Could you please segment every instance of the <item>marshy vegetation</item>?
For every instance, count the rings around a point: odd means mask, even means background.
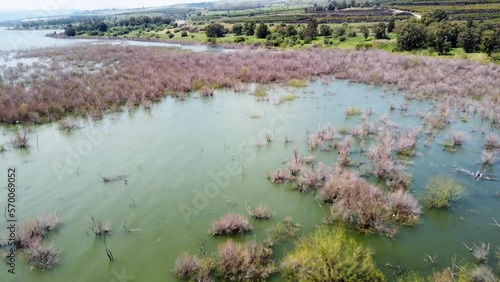
[[[372,251],[351,238],[351,230],[390,236],[407,236],[435,214],[454,213],[455,209],[444,209],[465,194],[465,186],[450,178],[431,178],[434,168],[440,173],[449,170],[421,157],[438,146],[440,157],[466,152],[475,157],[468,166],[486,164],[476,173],[453,167],[450,173],[465,173],[465,177],[473,176],[472,181],[494,180],[499,144],[497,129],[500,124],[498,70],[497,65],[386,54],[378,51],[319,50],[315,49],[262,53],[200,54],[154,48],[110,46],[93,46],[56,50],[30,51],[21,56],[53,56],[55,63],[33,65],[33,77],[15,74],[20,66],[11,68],[0,82],[0,88],[9,90],[0,94],[2,122],[38,123],[60,119],[60,131],[73,131],[81,127],[78,116],[101,118],[104,113],[142,105],[152,125],[156,125],[152,114],[158,114],[152,104],[169,95],[184,100],[191,94],[210,98],[218,88],[231,88],[252,94],[247,101],[256,102],[259,107],[248,107],[250,123],[266,122],[275,92],[274,85],[263,85],[277,82],[295,94],[280,96],[281,101],[291,101],[300,97],[300,101],[273,104],[278,109],[294,109],[299,117],[293,123],[310,118],[304,110],[293,107],[301,102],[307,104],[316,99],[330,106],[313,105],[325,115],[312,123],[300,123],[300,129],[286,134],[269,130],[256,142],[237,150],[232,142],[224,139],[224,155],[217,152],[219,157],[232,163],[256,143],[263,170],[244,169],[241,179],[255,178],[263,181],[246,183],[257,191],[274,187],[264,179],[265,171],[275,169],[275,158],[291,155],[281,168],[268,174],[269,182],[284,184],[266,192],[286,202],[277,207],[270,199],[273,209],[239,190],[243,196],[232,202],[220,194],[208,205],[213,209],[200,210],[205,222],[195,219],[192,225],[177,222],[180,232],[206,231],[210,220],[214,220],[209,233],[220,238],[207,238],[221,244],[209,254],[203,246],[197,254],[180,253],[172,272],[180,279],[190,281],[265,281],[278,272],[291,281],[355,280],[367,276],[372,282],[386,279],[374,264]],[[383,98],[404,89],[407,100],[380,106],[350,103],[350,107],[333,100],[336,90],[307,94],[309,84],[327,85],[332,82],[331,75],[384,88]],[[471,252],[478,265],[471,267],[456,263],[433,274],[437,281],[466,277],[480,281],[494,277],[490,265],[497,263],[492,254],[496,246],[476,240]],[[188,148],[206,155],[211,144],[202,133],[204,127],[216,127],[218,119],[210,119],[210,113],[203,111],[197,116],[199,108],[189,113],[199,122],[193,131],[176,127],[168,128],[167,132],[205,142]],[[300,216],[300,224],[290,217],[275,219],[284,212],[283,205],[292,205],[296,195],[310,197],[300,202],[310,201],[316,217],[308,223]],[[58,260],[58,250],[52,246],[32,244],[30,264],[45,269]],[[102,184],[111,195],[119,185],[119,180],[133,182],[142,176],[113,174],[125,168],[103,171]],[[91,235],[104,239],[111,231],[110,226],[92,218]],[[147,139],[147,129],[144,125],[140,130],[141,145],[164,137],[157,128],[153,138]],[[218,102],[219,92],[214,98],[192,99],[207,107]],[[411,273],[398,265],[394,267],[397,278],[410,277]],[[159,196],[188,184],[173,182],[172,187],[156,191]],[[460,222],[477,220],[468,212],[459,211]],[[301,192],[284,199],[282,186]],[[165,120],[182,121],[185,115],[173,112]],[[146,237],[163,249],[164,237]],[[320,224],[322,216],[326,224],[310,235],[311,225]],[[310,211],[294,206],[294,218]],[[396,233],[407,226],[416,227],[411,232]],[[178,204],[176,196],[165,200],[170,205]],[[470,150],[471,144],[481,143],[481,150]],[[382,236],[373,235],[369,240],[387,240]],[[293,250],[289,245],[303,233]],[[380,112],[381,108],[391,111],[392,117]],[[176,161],[185,157],[173,151]],[[321,76],[319,80],[304,80],[312,76]],[[137,170],[142,171],[142,160],[138,160]],[[280,155],[270,152],[283,147]],[[368,86],[366,96],[370,95],[374,88]],[[210,111],[222,113],[215,105]],[[131,192],[137,182],[127,185]],[[156,176],[164,183],[172,180]],[[409,281],[419,281],[415,273]],[[166,217],[181,217],[175,212]],[[481,125],[472,130],[470,123]],[[227,211],[221,202],[230,204]],[[201,168],[193,164],[192,172]],[[106,254],[113,259],[106,245]],[[213,214],[226,215],[216,219]],[[257,82],[255,88],[246,85]],[[487,191],[491,197],[497,191]],[[477,77],[470,81],[463,77]],[[330,117],[337,114],[339,121]],[[212,123],[203,123],[204,117]],[[152,160],[139,152],[142,158]],[[424,212],[432,215],[422,218]]]
[[[283,271],[283,275],[286,281],[386,281],[385,277],[375,264],[372,257],[373,253],[367,248],[346,234],[346,231],[341,228],[333,229],[324,227],[318,229],[313,233],[299,240],[292,251],[286,255],[281,265]]]
[[[42,242],[49,232],[57,228],[60,222],[57,214],[45,214],[22,222],[18,224],[16,231],[14,240],[7,242],[1,242],[0,247],[13,248],[21,251],[20,256],[27,260],[32,269],[35,268],[43,271],[44,270],[52,268],[58,261],[61,250],[52,243],[48,245]],[[4,259],[7,255],[7,252],[4,252]]]
[[[158,101],[166,95],[201,90],[202,95],[210,95],[211,89],[227,87],[238,88],[244,83],[292,82],[296,86],[302,86],[302,78],[320,75],[332,75],[352,81],[384,86],[405,91],[408,98],[419,99],[425,98],[445,100],[459,110],[474,111],[496,125],[500,124],[498,66],[491,64],[481,64],[465,60],[447,60],[435,58],[397,55],[374,50],[363,51],[343,50],[304,49],[292,51],[266,52],[238,52],[219,54],[197,53],[142,47],[98,45],[92,46],[66,48],[54,50],[31,50],[17,56],[25,58],[34,57],[42,59],[51,58],[50,63],[35,63],[30,66],[21,64],[3,69],[0,87],[4,90],[0,96],[0,123],[39,123],[60,119],[70,114],[85,116],[99,117],[106,112],[119,110],[121,106],[134,106],[146,101]],[[254,94],[259,97],[266,96],[265,91],[260,88]],[[475,77],[465,81],[463,77]],[[29,70],[29,74],[24,73],[25,68]]]

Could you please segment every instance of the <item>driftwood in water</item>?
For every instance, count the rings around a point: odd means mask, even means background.
[[[127,176],[128,175],[116,175],[114,176],[101,176],[102,179],[104,183],[112,182],[121,180],[125,180]]]
[[[474,177],[478,181],[482,180],[493,181],[497,181],[498,179],[487,174],[478,170],[476,173],[474,173],[461,167],[453,167],[451,171],[455,173],[462,173],[470,175]]]

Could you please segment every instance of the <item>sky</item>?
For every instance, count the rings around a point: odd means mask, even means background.
[[[65,9],[73,9],[90,10],[112,8],[137,8],[146,7],[165,6],[182,3],[204,2],[208,0],[13,0],[0,0],[0,10],[40,10],[51,11]]]

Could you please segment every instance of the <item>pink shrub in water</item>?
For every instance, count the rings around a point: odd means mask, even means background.
[[[500,141],[497,135],[493,133],[492,133],[488,135],[485,140],[484,147],[487,149],[499,149],[500,147]]]
[[[246,217],[240,214],[228,214],[216,220],[212,223],[211,232],[213,236],[229,235],[240,234],[248,232],[252,230],[253,228]]]
[[[387,207],[393,219],[404,224],[409,225],[413,225],[417,223],[420,215],[422,213],[421,206],[418,201],[408,192],[400,189],[394,192],[390,192],[387,196],[386,201]]]
[[[419,133],[419,129],[408,129],[399,139],[397,145],[397,150],[398,154],[406,156],[410,156],[414,155],[414,149],[416,145],[416,139]]]
[[[447,143],[452,146],[459,146],[463,144],[463,143],[467,138],[465,132],[461,131],[452,131],[448,133],[447,138]]]
[[[28,249],[28,261],[32,268],[36,268],[42,270],[49,269],[53,267],[59,260],[60,250],[56,248],[53,244],[47,246],[43,245],[39,242],[31,244]]]
[[[2,93],[0,97],[0,122],[38,122],[55,120],[69,113],[85,115],[93,111],[105,112],[117,110],[129,100],[133,104],[145,98],[155,101],[167,93],[184,92],[194,90],[196,81],[219,87],[233,87],[245,82],[255,82],[260,83],[281,82],[285,83],[291,79],[330,74],[356,82],[385,85],[405,91],[408,98],[453,97],[453,104],[461,107],[478,100],[483,109],[480,114],[494,121],[500,119],[497,109],[490,105],[498,105],[500,86],[498,81],[499,67],[494,64],[482,64],[465,60],[448,60],[439,58],[406,56],[375,50],[362,51],[316,48],[275,52],[238,52],[218,54],[183,52],[156,48],[132,46],[93,45],[47,50],[29,50],[18,56],[28,57],[53,58],[50,71],[37,71],[43,68],[39,64],[27,68],[38,74],[30,81],[30,76],[20,77],[27,67],[19,66],[3,69],[2,73],[12,73],[11,79],[3,79],[1,83]],[[98,71],[77,72],[66,68],[91,61],[103,64]],[[440,125],[447,118],[444,111],[437,116]],[[27,83],[14,83],[14,79],[24,79]],[[241,75],[241,69],[246,69],[245,74]]]
[[[338,166],[346,166],[351,165],[352,162],[350,158],[351,139],[348,138],[342,142],[341,141],[338,145],[338,156],[336,164]]]
[[[495,149],[493,150],[483,150],[482,155],[482,164],[487,165],[493,165],[497,160],[497,156],[499,152],[499,151]]]
[[[389,177],[391,173],[395,168],[396,165],[392,155],[394,146],[394,140],[392,134],[389,130],[383,130],[376,139],[376,143],[371,146],[368,153],[368,159],[374,163],[374,174],[381,179],[385,179]]]

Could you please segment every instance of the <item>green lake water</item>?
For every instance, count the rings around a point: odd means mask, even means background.
[[[277,214],[271,221],[251,221],[255,228],[252,233],[235,239],[264,241],[267,237],[266,230],[289,215],[303,226],[301,234],[310,233],[328,214],[328,205],[322,203],[314,191],[300,194],[289,185],[271,184],[266,177],[267,173],[284,166],[283,161],[292,157],[295,145],[303,155],[315,154],[317,160],[330,165],[336,161],[336,152],[310,152],[306,142],[307,132],[313,132],[330,122],[335,128],[351,128],[361,120],[359,116],[346,119],[344,113],[347,106],[354,106],[364,111],[371,107],[374,113],[369,118],[373,122],[385,114],[404,127],[423,123],[416,116],[417,111],[429,109],[429,102],[410,102],[407,118],[399,111],[389,111],[389,102],[404,102],[403,96],[384,92],[379,88],[336,80],[326,83],[320,79],[310,82],[307,88],[271,87],[269,102],[257,101],[253,95],[218,89],[213,98],[196,98],[196,93],[184,101],[168,97],[153,106],[149,111],[139,108],[105,116],[101,121],[80,120],[83,128],[72,133],[61,132],[54,123],[32,128],[29,150],[9,150],[0,154],[0,187],[5,188],[7,167],[17,168],[17,193],[18,219],[22,220],[59,210],[62,225],[43,240],[47,243],[53,242],[62,249],[59,265],[45,272],[31,271],[25,260],[18,258],[17,275],[8,274],[4,264],[0,270],[0,281],[178,281],[171,273],[177,256],[184,251],[196,253],[202,243],[210,254],[227,238],[213,238],[208,232],[212,220],[231,212],[247,214],[245,205],[268,204]],[[476,181],[470,176],[453,174],[450,170],[453,164],[474,171],[482,168],[479,162],[486,133],[493,131],[488,123],[469,115],[467,123],[460,123],[455,115],[453,123],[438,134],[430,148],[424,148],[424,133],[418,137],[418,155],[407,169],[413,175],[412,192],[418,196],[429,179],[439,174],[452,177],[466,184],[469,192],[448,210],[424,210],[421,224],[413,228],[402,228],[394,239],[376,235],[351,234],[374,250],[376,262],[390,280],[395,279],[391,270],[383,266],[387,262],[420,271],[425,275],[449,265],[453,256],[472,264],[475,260],[462,243],[489,242],[494,251],[500,244],[500,228],[491,224],[493,216],[500,220],[500,199],[494,195],[500,189],[498,182]],[[109,263],[102,240],[96,239],[89,229],[92,223],[89,214],[112,224],[112,234],[107,237],[107,244],[116,259]],[[445,152],[441,143],[451,128],[467,132],[469,139],[455,153]],[[275,254],[278,262],[293,245],[292,241],[276,245]],[[1,128],[0,144],[6,144],[13,134],[13,126]],[[103,183],[101,176],[127,174],[127,181]],[[279,97],[291,93],[299,94],[299,99],[278,105],[274,103]],[[425,254],[438,257],[436,265],[428,265],[424,262]],[[2,188],[0,199],[1,206],[6,204],[7,190]],[[359,151],[355,145],[352,149],[352,158],[359,158]],[[273,136],[273,142],[267,145],[264,138],[267,133]],[[489,262],[493,267],[498,262],[491,253]],[[498,174],[498,163],[488,171]],[[285,145],[284,135],[295,141]],[[280,274],[273,276],[272,281],[282,281]],[[265,144],[260,148],[255,147],[256,141]]]

